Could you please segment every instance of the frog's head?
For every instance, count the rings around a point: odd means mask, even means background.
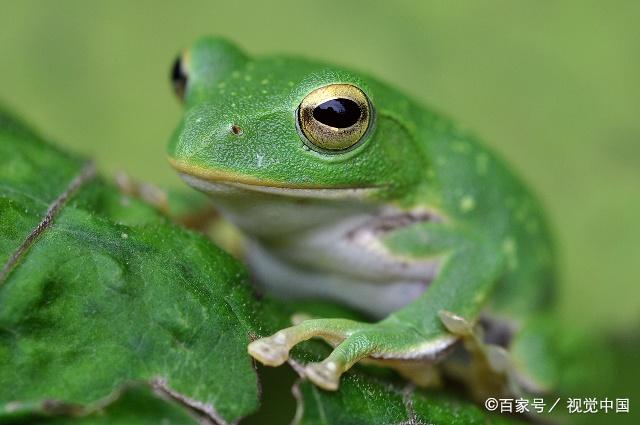
[[[282,57],[249,58],[235,46],[221,39],[204,38],[181,55],[174,65],[172,75],[174,86],[185,107],[185,114],[168,147],[170,162],[190,184],[204,190],[214,191],[224,186],[275,194],[322,198],[363,197],[392,200],[406,195],[415,182],[422,156],[412,136],[411,111],[411,103],[401,95],[373,79],[324,64],[298,58]]]

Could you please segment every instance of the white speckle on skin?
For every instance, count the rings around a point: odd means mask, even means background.
[[[472,210],[475,206],[475,201],[473,197],[468,195],[463,197],[460,201],[460,208],[462,212],[468,212]]]
[[[470,145],[464,142],[459,141],[454,143],[453,143],[452,147],[454,151],[459,153],[464,154],[468,153],[470,150]]]
[[[264,155],[262,154],[256,154],[256,163],[257,167],[261,168],[263,164],[264,159]]]
[[[280,331],[274,335],[274,342],[275,342],[279,344],[284,344],[286,341],[286,335],[284,332]]]
[[[507,263],[508,267],[512,270],[516,269],[518,265],[517,262],[517,255],[516,257],[517,246],[514,239],[512,237],[508,237],[504,239],[502,246],[502,250],[505,255],[507,259]]]
[[[476,170],[479,175],[483,175],[486,174],[488,167],[489,158],[487,154],[483,153],[478,155],[477,155],[475,159],[476,163]]]
[[[126,239],[128,238],[128,234],[126,233],[122,233],[121,236],[122,239]]]
[[[198,117],[195,121],[195,123],[200,123],[202,121],[202,117]]]
[[[510,236],[503,241],[503,246],[502,246],[504,254],[511,254],[515,252],[515,243],[514,241]]]

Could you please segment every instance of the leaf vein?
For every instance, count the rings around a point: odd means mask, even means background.
[[[50,204],[43,218],[18,247],[9,258],[0,271],[0,286],[4,282],[14,267],[25,254],[41,234],[50,227],[64,205],[77,190],[83,185],[95,177],[96,173],[95,165],[91,162],[87,162],[78,175],[74,178],[63,192]]]

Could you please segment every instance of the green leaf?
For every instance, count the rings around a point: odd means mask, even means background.
[[[294,389],[298,402],[296,425],[327,425],[331,424],[350,425],[366,424],[371,425],[405,425],[436,424],[463,425],[518,424],[516,420],[489,413],[476,406],[453,395],[419,390],[410,385],[404,387],[396,385],[358,373],[350,375],[341,382],[341,391],[331,393],[319,389],[308,382],[300,382]]]
[[[15,411],[11,420],[11,424],[29,424],[36,423],[44,425],[126,425],[134,424],[139,425],[195,425],[199,423],[197,414],[184,409],[184,406],[176,402],[160,398],[147,387],[138,385],[126,388],[107,404],[88,407],[70,406],[46,404],[32,410],[27,410],[22,416],[19,411]],[[21,406],[14,406],[15,410]]]
[[[206,413],[220,423],[234,422],[258,407],[257,379],[253,364],[246,352],[249,335],[260,328],[251,322],[257,306],[247,284],[246,269],[202,236],[179,228],[149,206],[127,197],[95,175],[93,168],[78,158],[62,153],[7,116],[0,116],[0,263],[4,266],[0,275],[0,405],[10,403],[37,404],[50,400],[81,405],[92,405],[113,395],[125,384],[134,381],[148,382]]]

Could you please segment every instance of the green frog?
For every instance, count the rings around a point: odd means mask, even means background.
[[[246,260],[257,282],[272,294],[285,297],[331,299],[368,315],[370,322],[333,318],[309,318],[249,344],[248,353],[264,365],[277,366],[287,361],[291,348],[305,340],[320,336],[334,347],[324,361],[305,365],[305,375],[322,389],[337,390],[343,373],[364,359],[392,367],[421,384],[435,383],[443,369],[481,386],[490,382],[514,392],[537,392],[553,389],[555,378],[548,336],[554,332],[546,315],[552,303],[556,277],[551,237],[539,203],[519,178],[472,134],[393,87],[367,75],[322,62],[288,56],[251,57],[223,38],[202,38],[180,56],[172,69],[173,86],[184,105],[184,115],[168,146],[169,161],[188,185],[209,194],[224,217],[236,226],[246,238]]]

